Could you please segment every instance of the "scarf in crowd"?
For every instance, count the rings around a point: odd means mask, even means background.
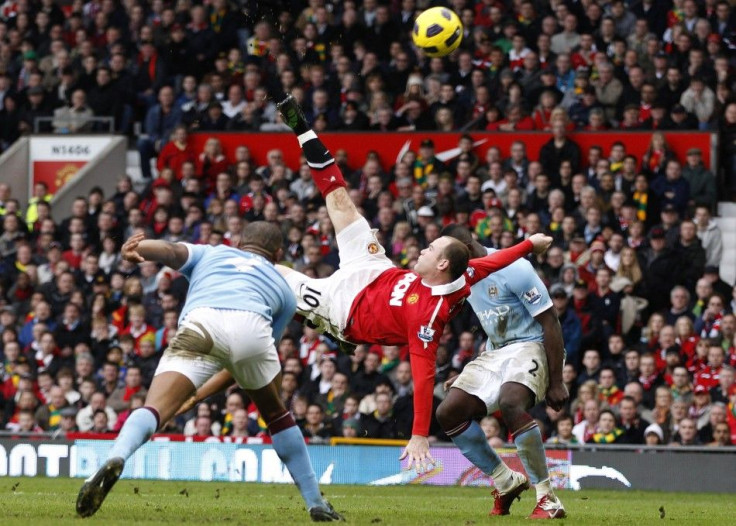
[[[49,430],[54,430],[58,428],[61,422],[61,418],[60,409],[59,409],[52,405],[49,405]]]
[[[617,406],[621,400],[624,396],[624,392],[615,385],[611,387],[606,389],[606,388],[599,387],[601,397],[605,401],[611,406]]]
[[[615,428],[610,432],[606,434],[598,432],[592,435],[592,442],[602,444],[607,444],[614,443],[617,439],[623,435],[623,430],[619,428]]]
[[[223,436],[229,435],[232,431],[232,415],[228,412],[225,416],[223,424],[221,429],[221,433],[219,433]]]
[[[642,221],[646,221],[647,213],[648,193],[644,192],[634,192],[633,199],[637,203],[637,208],[636,215],[638,220]]]
[[[134,388],[128,387],[126,386],[123,396],[123,400],[127,402],[129,402],[131,397],[135,394],[141,390],[142,386],[139,386]]]
[[[645,391],[650,390],[658,377],[657,372],[647,377],[641,376],[639,378],[639,382],[642,386]]]
[[[220,33],[222,27],[222,23],[227,12],[225,9],[221,10],[213,11],[210,15],[210,26],[215,33]]]

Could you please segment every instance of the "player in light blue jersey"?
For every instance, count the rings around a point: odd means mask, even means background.
[[[488,337],[485,351],[465,366],[460,375],[446,383],[447,396],[437,409],[437,417],[443,429],[466,457],[494,481],[494,506],[491,515],[507,515],[513,501],[533,483],[537,494],[537,504],[529,518],[550,519],[565,517],[565,510],[551,487],[542,437],[537,425],[527,411],[542,399],[555,410],[561,410],[568,398],[568,392],[562,381],[562,371],[564,363],[564,345],[560,326],[547,290],[528,260],[518,260],[507,267],[488,276],[471,287],[470,303]],[[497,411],[501,411],[505,423],[514,438],[518,455],[529,477],[511,470],[488,444],[484,433],[475,420]],[[448,225],[441,234],[459,239],[470,248],[472,257],[483,257],[489,252],[473,238],[467,228],[459,225]]]
[[[77,500],[77,512],[85,518],[95,513],[123,471],[125,462],[163,423],[168,421],[206,381],[213,393],[234,379],[244,388],[268,426],[274,449],[287,467],[301,493],[313,521],[332,521],[343,519],[321,495],[301,432],[280,398],[281,369],[275,343],[295,313],[296,299],[285,281],[273,265],[282,255],[282,237],[278,227],[264,222],[254,222],[243,233],[240,249],[224,246],[196,245],[144,239],[144,234],[133,235],[122,247],[122,258],[132,262],[155,261],[180,271],[190,282],[188,294],[179,322],[179,327],[160,361],[143,407],[131,413],[101,468],[84,482]]]

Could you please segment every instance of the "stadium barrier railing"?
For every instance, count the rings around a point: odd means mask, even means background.
[[[56,127],[55,133],[64,134],[115,133],[115,118],[110,116],[105,117],[101,116],[97,117],[82,116],[77,118],[73,117],[52,117],[35,117],[33,122],[34,134],[39,134],[44,126],[44,131],[50,131],[50,128]],[[85,130],[77,132],[68,128],[72,126],[83,128]]]

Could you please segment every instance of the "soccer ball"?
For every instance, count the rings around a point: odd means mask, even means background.
[[[462,41],[463,26],[458,16],[450,9],[443,7],[434,7],[422,12],[415,21],[412,33],[413,41],[417,47],[421,48],[428,57],[441,57],[447,55],[456,49]]]

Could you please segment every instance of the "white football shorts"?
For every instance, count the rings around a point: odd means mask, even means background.
[[[205,308],[197,308],[188,313],[164,352],[155,374],[172,371],[184,374],[198,388],[223,368],[228,370],[244,389],[257,390],[269,384],[281,370],[280,363],[274,341],[271,323],[260,314],[248,311]]]
[[[310,278],[298,272],[290,272],[284,277],[297,298],[297,311],[315,324],[321,332],[325,331],[341,338],[347,323],[351,307],[358,294],[386,270],[395,267],[385,254],[385,250],[376,239],[376,230],[371,229],[367,221],[362,218],[343,229],[337,236],[340,261],[340,268],[329,277],[320,279]]]
[[[529,388],[535,395],[537,404],[545,398],[548,385],[548,371],[546,354],[542,342],[519,342],[495,350],[485,351],[479,356],[467,364],[452,386],[477,397],[486,404],[488,414],[492,414],[499,409],[499,399],[501,387],[504,383],[513,382],[521,384]]]

